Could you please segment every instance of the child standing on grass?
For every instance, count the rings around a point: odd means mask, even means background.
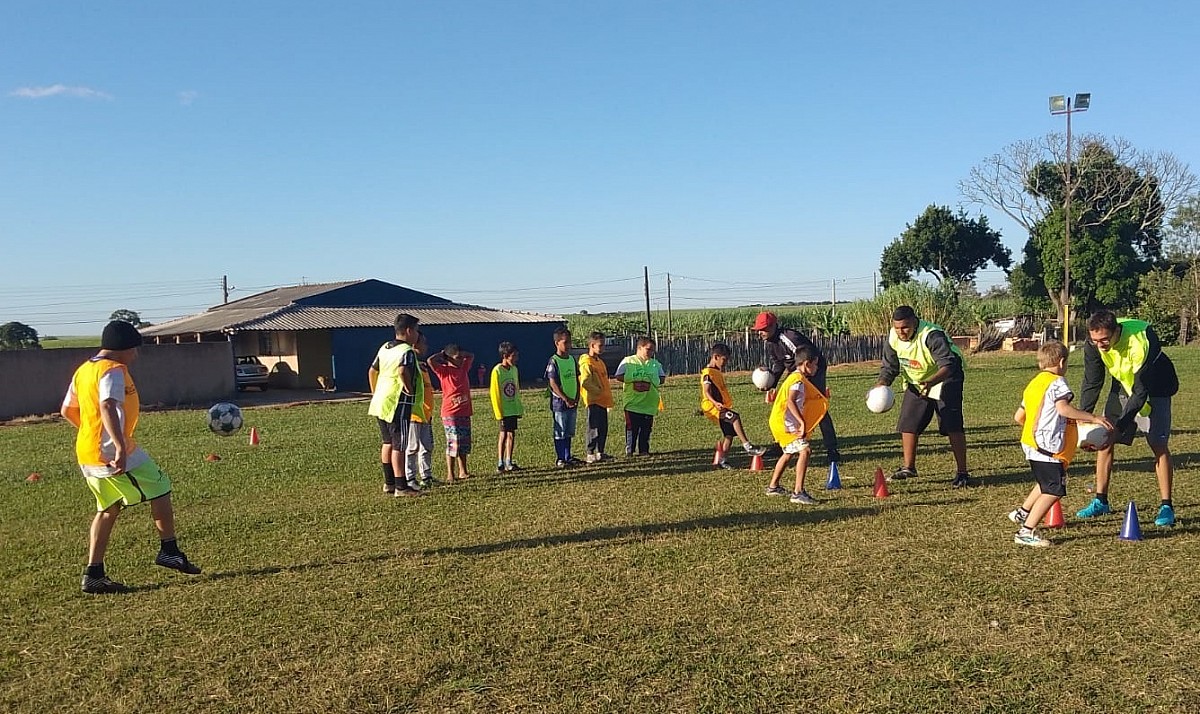
[[[473,412],[470,382],[470,372],[474,359],[472,353],[460,350],[457,344],[450,343],[440,352],[430,357],[427,363],[441,383],[442,395],[441,416],[446,438],[446,483],[454,483],[457,465],[457,479],[462,480],[470,477],[467,463],[472,444],[471,419]]]
[[[727,463],[726,455],[732,444],[732,438],[736,436],[740,441],[745,452],[749,455],[761,455],[766,450],[753,445],[747,437],[739,414],[731,409],[733,400],[724,380],[723,369],[730,354],[730,347],[723,343],[715,343],[710,350],[710,359],[708,365],[701,370],[701,409],[706,418],[720,426],[722,437],[719,446],[721,457],[717,468],[728,469],[734,468]]]
[[[510,342],[501,342],[498,349],[500,361],[492,370],[489,392],[494,415],[499,422],[499,431],[497,445],[497,473],[512,472],[520,469],[513,459],[515,436],[519,419],[523,414],[523,407],[519,390],[519,374],[516,366],[519,355],[517,348]]]
[[[619,364],[614,377],[623,384],[623,396],[626,426],[626,456],[632,456],[635,452],[640,456],[650,455],[649,441],[655,415],[661,403],[659,387],[665,380],[665,372],[662,366],[654,357],[656,345],[654,340],[649,337],[640,337],[637,342],[636,353],[623,359]]]
[[[1025,388],[1021,404],[1014,415],[1014,421],[1022,426],[1021,443],[1036,483],[1021,507],[1009,513],[1009,519],[1022,526],[1014,536],[1014,543],[1035,547],[1048,547],[1052,542],[1040,536],[1036,527],[1052,506],[1066,494],[1066,469],[1077,447],[1077,422],[1098,424],[1111,432],[1113,427],[1109,420],[1075,408],[1070,403],[1074,396],[1064,378],[1069,351],[1061,342],[1052,341],[1042,344],[1037,353],[1039,372]]]
[[[423,360],[428,348],[424,333],[418,332],[416,343],[412,346],[416,359],[416,370],[420,378],[413,380],[418,392],[414,397],[414,408],[410,424],[406,455],[406,476],[409,487],[418,490],[430,487],[434,482],[432,471],[432,463],[433,433],[432,420],[434,398],[432,385],[427,366]]]
[[[395,338],[381,345],[368,374],[372,395],[367,414],[376,417],[382,440],[380,456],[385,481],[384,494],[398,496],[419,496],[420,492],[411,488],[406,480],[407,441],[417,382],[416,361],[411,346],[417,335],[419,318],[401,312],[394,321]]]
[[[193,575],[202,573],[177,546],[171,492],[171,481],[133,438],[140,411],[139,395],[127,367],[136,359],[143,338],[133,325],[122,321],[112,321],[103,329],[100,351],[76,370],[60,410],[63,417],[78,429],[75,446],[77,460],[87,484],[96,500],[96,513],[90,529],[88,564],[82,578],[81,591],[91,594],[125,593],[130,589],[106,575],[104,559],[112,531],[123,507],[149,501],[152,518],[160,539],[160,549],[154,561],[156,565]]]
[[[796,456],[796,467],[795,490],[790,493],[790,500],[793,504],[814,505],[818,502],[805,491],[804,482],[811,452],[807,436],[820,422],[828,411],[828,398],[810,382],[809,378],[815,375],[819,367],[818,357],[809,348],[801,347],[795,351],[795,368],[785,379],[777,390],[776,398],[772,405],[769,422],[772,434],[784,451],[775,466],[766,491],[769,496],[788,494],[780,485],[780,480],[792,456]]]
[[[577,406],[579,395],[579,379],[577,365],[574,358],[570,355],[571,333],[566,327],[558,327],[553,334],[555,352],[548,361],[545,374],[550,389],[550,405],[553,423],[552,432],[556,456],[556,468],[564,468],[578,465],[583,462],[571,455],[571,443],[575,434],[577,422]]]
[[[592,332],[588,338],[588,352],[580,357],[578,361],[581,401],[585,407],[587,449],[586,458],[587,463],[595,463],[613,458],[605,452],[608,432],[608,411],[614,404],[606,366],[601,357],[604,348],[605,336],[599,332]]]

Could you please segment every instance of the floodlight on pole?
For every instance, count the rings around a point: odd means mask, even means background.
[[[1064,95],[1054,95],[1049,98],[1051,115],[1066,114],[1066,150],[1064,174],[1065,180],[1064,219],[1064,282],[1061,296],[1062,304],[1063,334],[1064,341],[1069,341],[1070,299],[1070,240],[1071,234],[1070,207],[1073,190],[1071,163],[1071,114],[1086,111],[1090,105],[1090,93],[1076,93],[1073,108],[1071,97]]]

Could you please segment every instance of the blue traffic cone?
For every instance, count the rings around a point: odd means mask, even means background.
[[[1135,504],[1132,500],[1128,505],[1123,524],[1119,536],[1120,540],[1129,541],[1140,541],[1142,537]]]
[[[830,465],[829,473],[825,487],[826,490],[840,490],[842,487],[837,462],[831,462]]]

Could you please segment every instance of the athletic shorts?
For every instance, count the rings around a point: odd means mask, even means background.
[[[1147,442],[1151,445],[1168,445],[1172,422],[1172,412],[1171,397],[1149,397],[1146,402],[1150,405],[1149,426],[1146,435]],[[1110,396],[1105,409],[1105,416],[1114,422],[1124,410],[1124,395],[1119,395],[1115,400]],[[1131,445],[1137,433],[1137,423],[1132,423],[1125,429],[1118,432],[1115,442],[1125,445]]]
[[[469,455],[472,445],[471,416],[466,416],[460,417],[442,417],[446,440],[446,454],[452,457]]]
[[[723,436],[733,438],[737,436],[734,424],[741,419],[738,413],[729,409],[720,409],[717,415],[717,422],[722,432]]]
[[[783,449],[783,454],[798,454],[811,448],[809,442],[803,438],[797,438],[787,444]]]
[[[387,422],[381,419],[377,419],[380,431],[382,444],[389,444],[393,449],[402,452],[406,452],[408,443],[409,427],[410,423],[408,420]]]
[[[96,499],[97,511],[104,511],[118,503],[128,506],[155,499],[171,493],[172,488],[171,481],[152,459],[125,473],[111,476],[99,477],[85,475],[85,480]]]
[[[499,431],[509,433],[517,431],[519,416],[505,416],[500,420]]]
[[[957,381],[941,382],[940,398],[936,400],[925,397],[919,394],[914,386],[909,385],[904,393],[897,429],[900,433],[923,434],[935,414],[939,417],[939,434],[946,435],[964,432],[963,405],[963,382]]]
[[[1032,473],[1041,493],[1061,497],[1066,496],[1066,471],[1062,462],[1058,461],[1051,462],[1034,460],[1029,460]]]

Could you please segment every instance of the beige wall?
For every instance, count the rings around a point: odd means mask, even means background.
[[[147,345],[141,348],[139,357],[131,369],[143,405],[161,405],[204,404],[234,395],[233,353],[230,344],[213,342],[172,345]],[[95,347],[45,350],[0,351],[0,419],[57,412],[75,369],[96,352]]]

